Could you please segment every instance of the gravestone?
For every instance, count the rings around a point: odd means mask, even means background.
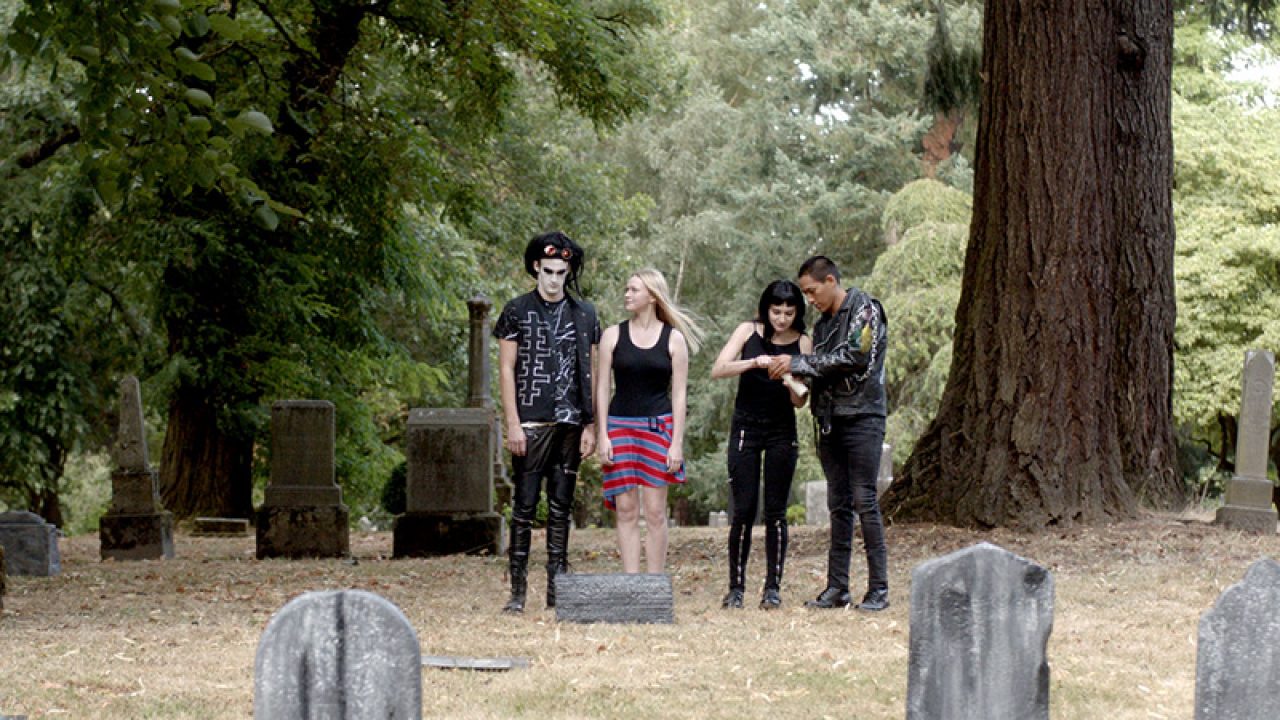
[[[470,323],[468,408],[447,409],[411,408],[406,435],[407,476],[406,481],[406,512],[396,518],[393,527],[393,557],[417,557],[464,553],[505,553],[507,525],[493,507],[495,493],[500,503],[510,502],[511,490],[501,453],[502,439],[489,389],[489,337],[487,316],[492,303],[481,294],[468,301]]]
[[[415,630],[397,607],[376,594],[357,590],[307,592],[287,604],[272,617],[260,640],[256,654],[253,717],[275,720],[362,720],[379,719],[418,720],[422,712],[421,653]]]
[[[555,580],[556,588],[556,617],[558,621],[585,623],[636,623],[647,624],[674,623],[673,595],[670,577],[665,574],[591,574],[571,573],[558,575]]]
[[[729,525],[728,513],[725,511],[713,511],[708,514],[708,527],[721,528],[728,527]]]
[[[249,531],[249,520],[241,518],[204,517],[196,517],[193,522],[192,536],[221,537],[241,537],[247,535]]]
[[[0,514],[0,546],[4,547],[5,573],[12,576],[53,576],[60,574],[60,560],[57,527],[47,523],[37,514],[24,511],[11,511]]]
[[[489,408],[430,409],[411,409],[406,434],[407,451],[406,512],[396,518],[393,530],[393,557],[416,557],[469,552],[499,553],[503,525],[502,518],[493,508],[492,462],[494,414]]]
[[[1238,425],[1235,472],[1227,487],[1224,506],[1217,510],[1216,522],[1228,528],[1263,534],[1275,534],[1277,530],[1277,512],[1272,506],[1273,485],[1267,476],[1273,386],[1275,373],[1275,359],[1271,352],[1250,349],[1245,356],[1241,408]]]
[[[99,520],[100,558],[120,560],[169,559],[174,558],[173,526],[172,514],[162,509],[158,488],[158,474],[150,465],[144,424],[139,382],[135,376],[126,376],[120,383],[120,401],[117,439],[113,453],[115,468],[111,474],[112,490],[111,506]]]
[[[4,554],[4,550],[3,546],[0,546],[0,611],[3,611],[3,600],[6,589],[6,578]]]
[[[806,511],[806,524],[814,526],[830,526],[830,515],[827,503],[827,487],[826,480],[821,481],[813,481],[804,483],[804,488]]]
[[[349,554],[348,508],[342,502],[341,488],[335,482],[335,444],[334,405],[328,401],[308,400],[277,401],[272,405],[270,482],[265,489],[264,503],[257,513],[256,533],[257,557],[337,557]]]
[[[892,448],[891,444],[883,443],[879,468],[876,483],[877,497],[882,497],[885,492],[893,481],[893,471]]]
[[[1280,563],[1265,557],[1250,566],[1243,580],[1224,591],[1213,607],[1202,616],[1199,626],[1195,703],[1195,720],[1272,720],[1280,716],[1280,615],[1276,610],[1280,605]]]
[[[809,482],[804,484],[806,512],[805,525],[826,526],[830,525],[830,514],[827,502],[827,485],[825,480]],[[882,443],[882,449],[876,482],[877,497],[882,497],[884,493],[892,483],[893,479],[892,454],[892,445]],[[853,517],[853,524],[856,529],[859,522],[856,512]]]
[[[1046,650],[1052,626],[1054,585],[1052,575],[1044,568],[993,545],[984,543],[921,564],[912,571],[907,709],[907,720],[1027,720],[1048,718],[1049,672]]]

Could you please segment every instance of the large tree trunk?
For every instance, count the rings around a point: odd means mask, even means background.
[[[206,516],[252,518],[252,438],[237,437],[219,428],[216,409],[206,399],[203,393],[184,387],[177,390],[170,405],[169,420],[163,447],[160,479],[162,500],[166,509],[179,518]]]
[[[1174,465],[1171,401],[1174,310],[1170,90],[1172,14],[1169,0],[1105,0],[1031,5],[1011,0],[988,0],[984,22],[983,91],[977,145],[974,212],[956,326],[952,368],[938,414],[916,446],[885,505],[892,518],[1031,529],[1131,515],[1142,497],[1167,503],[1181,495]]]

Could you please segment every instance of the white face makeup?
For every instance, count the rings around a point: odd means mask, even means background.
[[[781,333],[791,328],[796,316],[797,309],[795,307],[786,305],[770,305],[768,312],[768,320],[772,328],[774,333]]]
[[[537,274],[537,288],[540,295],[545,301],[557,301],[563,298],[565,285],[570,267],[567,261],[559,259],[544,259],[533,263]]]

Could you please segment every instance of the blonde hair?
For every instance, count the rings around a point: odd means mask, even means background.
[[[662,273],[655,268],[645,268],[634,272],[633,276],[640,280],[655,301],[655,312],[658,319],[678,330],[684,335],[691,354],[696,353],[700,347],[705,334],[690,313],[677,305],[671,300],[668,285]]]

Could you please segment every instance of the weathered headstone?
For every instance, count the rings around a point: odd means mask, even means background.
[[[270,482],[265,490],[264,502],[257,514],[257,557],[330,557],[343,556],[349,553],[348,509],[342,502],[341,488],[335,483],[335,416],[333,404],[327,401],[307,400],[276,401],[272,406]]]
[[[1244,363],[1241,410],[1238,423],[1235,472],[1227,487],[1224,506],[1217,510],[1216,522],[1228,528],[1263,534],[1275,534],[1277,530],[1277,512],[1272,506],[1273,485],[1267,475],[1273,387],[1275,372],[1275,359],[1271,352],[1250,349],[1246,354]]]
[[[721,528],[728,527],[729,523],[728,514],[726,511],[713,511],[708,514],[708,527]]]
[[[1195,720],[1272,720],[1280,716],[1280,612],[1280,563],[1265,557],[1250,566],[1243,581],[1228,588],[1200,620],[1197,659]]]
[[[242,518],[207,517],[196,517],[193,522],[192,535],[197,536],[220,537],[241,537],[249,534],[249,520]]]
[[[804,488],[806,511],[805,521],[807,525],[818,526],[830,526],[830,515],[827,503],[827,485],[825,480],[804,483]]]
[[[893,471],[892,448],[891,444],[883,443],[879,468],[876,483],[877,496],[881,498],[893,481]]]
[[[47,523],[37,514],[24,511],[10,511],[0,514],[0,544],[4,549],[5,573],[14,576],[53,576],[61,573],[57,527]]]
[[[468,409],[414,408],[410,412],[406,434],[407,477],[406,482],[406,512],[396,518],[393,527],[393,557],[421,557],[465,552],[501,554],[506,551],[506,527],[501,515],[493,511],[495,493],[501,503],[509,502],[511,491],[501,453],[502,439],[489,389],[489,337],[487,316],[492,304],[483,294],[468,300],[470,321]]]
[[[816,526],[830,526],[830,514],[827,502],[827,485],[826,480],[808,482],[804,484],[805,503],[806,509],[805,524]],[[893,480],[892,455],[892,446],[888,444],[882,444],[882,450],[876,483],[877,495],[881,497],[891,484]],[[859,519],[855,512],[853,519],[854,527],[858,525]]]
[[[912,572],[907,710],[907,720],[1019,720],[1048,719],[1049,669],[1046,651],[1053,620],[1054,585],[1052,575],[1044,568],[988,543],[984,543],[920,564]]]
[[[422,716],[421,653],[416,633],[404,614],[394,605],[376,594],[357,590],[309,592],[289,602],[271,619],[259,642],[255,662],[254,717],[276,720],[366,720],[379,719],[416,720]]]
[[[586,623],[638,623],[653,624],[674,622],[673,592],[670,577],[664,574],[589,574],[570,573],[558,575],[556,579],[556,617],[558,621]]]
[[[494,414],[487,408],[431,409],[417,408],[410,411],[406,435],[407,451],[406,512],[396,518],[393,531],[393,556],[412,557],[469,552],[499,553],[502,518],[493,508],[492,462]]]
[[[117,560],[170,559],[174,557],[173,522],[172,515],[162,509],[158,488],[158,473],[150,467],[139,382],[135,376],[126,376],[120,383],[120,398],[118,432],[113,454],[115,468],[112,473],[112,502],[107,512],[99,518],[100,558]]]

